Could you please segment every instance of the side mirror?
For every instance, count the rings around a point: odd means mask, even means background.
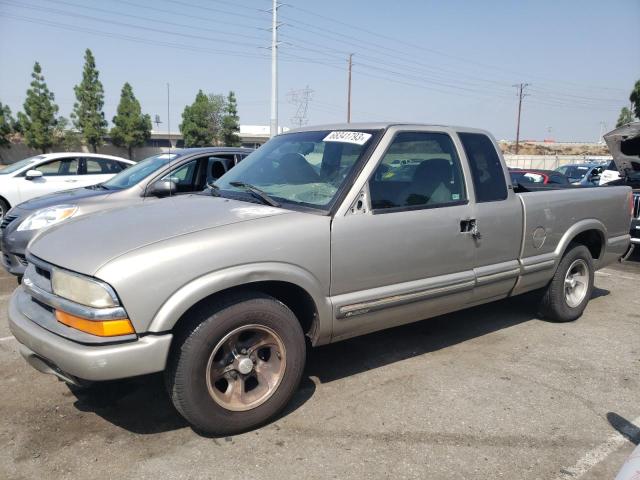
[[[165,197],[173,194],[177,192],[177,187],[176,183],[170,180],[158,180],[149,187],[147,191],[147,196]]]
[[[41,178],[43,175],[44,174],[40,171],[36,170],[28,170],[25,175],[25,179],[28,180],[32,180],[37,178]]]

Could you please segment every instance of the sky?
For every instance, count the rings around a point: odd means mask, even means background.
[[[512,1],[358,0],[283,0],[279,17],[279,125],[294,127],[297,106],[290,101],[291,91],[312,90],[306,116],[309,125],[346,121],[348,55],[353,52],[352,121],[391,121],[462,125],[487,129],[499,139],[515,139],[518,98],[514,84],[527,83],[522,108],[521,139],[569,141],[597,141],[601,132],[613,129],[621,107],[629,105],[629,93],[640,76],[640,0],[537,0],[533,2]],[[271,0],[0,0],[0,102],[21,111],[34,62],[39,61],[62,115],[68,117],[74,102],[73,86],[80,82],[85,48],[93,50],[105,92],[105,116],[112,121],[124,81],[131,84],[144,112],[161,118],[160,130],[177,131],[184,105],[192,103],[199,88],[208,93],[236,92],[241,124],[268,125],[270,116],[271,66],[270,55]],[[167,83],[171,86],[167,114]]]

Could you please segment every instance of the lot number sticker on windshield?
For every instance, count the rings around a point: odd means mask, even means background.
[[[363,145],[370,139],[372,135],[368,133],[363,132],[345,131],[333,131],[326,136],[323,140],[325,142],[339,142],[355,144],[359,145]]]

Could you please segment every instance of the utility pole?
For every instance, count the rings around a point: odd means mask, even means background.
[[[531,85],[527,83],[519,83],[521,84],[512,85],[518,89],[519,102],[518,103],[517,127],[516,137],[515,154],[518,154],[519,150],[520,126],[521,115],[522,103],[523,97],[527,95],[524,92],[526,87]]]
[[[351,123],[351,103],[352,81],[352,60],[353,54],[350,53],[348,63],[348,88],[347,111],[347,123]]]
[[[604,143],[603,138],[603,136],[606,131],[606,123],[605,121],[601,121],[600,124],[600,131],[599,136],[597,142],[598,144]]]
[[[271,70],[271,107],[270,130],[270,136],[272,137],[278,134],[278,85],[277,62],[277,46],[278,48],[277,31],[279,25],[277,21],[277,11],[281,4],[278,4],[278,0],[272,0],[272,28],[271,57],[272,61]]]

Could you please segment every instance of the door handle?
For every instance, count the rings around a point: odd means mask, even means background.
[[[65,182],[70,183],[74,183],[78,181],[79,180],[71,179],[67,179],[69,180],[65,180]]]
[[[460,221],[460,232],[462,233],[471,235],[475,239],[480,239],[481,235],[478,228],[478,224],[476,219],[466,219]]]

